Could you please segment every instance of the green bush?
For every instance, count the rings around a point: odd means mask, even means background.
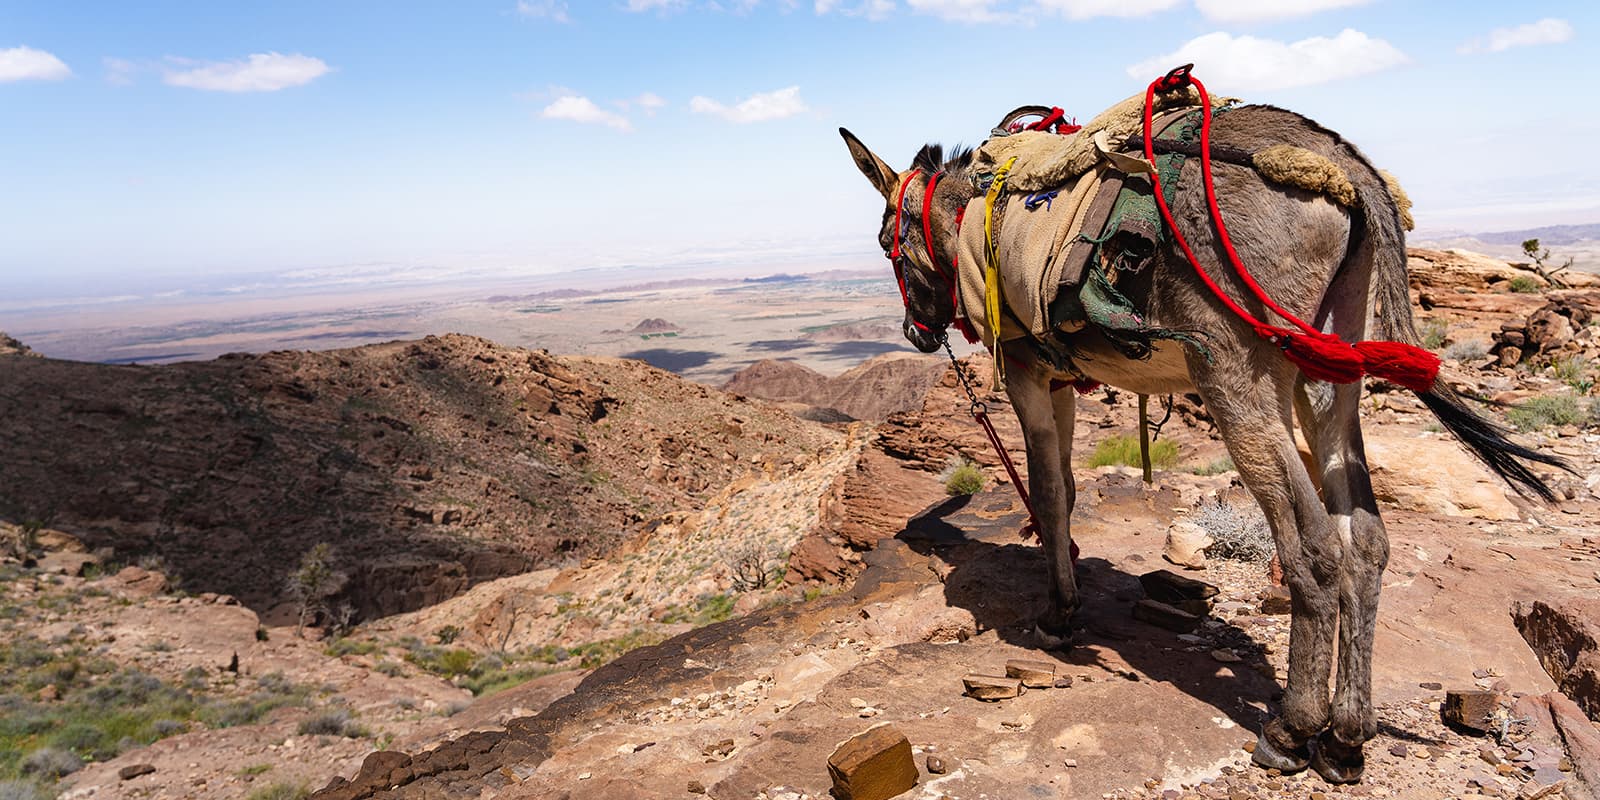
[[[696,623],[702,625],[727,620],[732,614],[737,599],[732,595],[725,592],[707,597],[702,599],[695,618]]]
[[[1552,375],[1574,389],[1578,394],[1586,393],[1594,384],[1594,377],[1591,370],[1591,363],[1582,356],[1573,355],[1554,359],[1550,365]]]
[[[1235,471],[1237,467],[1230,456],[1224,456],[1205,465],[1198,466],[1192,469],[1193,474],[1204,476],[1210,476]]]
[[[1087,466],[1091,468],[1100,466],[1119,465],[1138,467],[1142,466],[1139,443],[1136,436],[1124,434],[1101,440],[1087,461]],[[1150,452],[1152,467],[1160,469],[1169,469],[1178,462],[1178,448],[1171,440],[1158,440],[1151,443]]]
[[[280,782],[256,789],[247,796],[246,800],[302,800],[310,796],[310,790],[302,784],[293,784]]]
[[[1536,293],[1542,291],[1543,287],[1538,280],[1530,276],[1520,275],[1513,277],[1509,282],[1508,286],[1511,291],[1515,293]]]
[[[358,640],[347,638],[340,638],[335,640],[325,648],[324,653],[331,657],[340,657],[346,655],[365,655],[373,653],[381,649],[379,643],[368,640]]]
[[[1507,419],[1518,429],[1524,431],[1532,431],[1551,426],[1580,425],[1586,423],[1586,417],[1576,397],[1568,395],[1551,395],[1531,398],[1522,404],[1507,411]]]
[[[986,477],[980,468],[973,462],[962,459],[953,462],[941,475],[947,494],[952,496],[971,495],[981,491],[986,482]]]
[[[43,788],[31,780],[0,780],[0,800],[45,800],[54,796],[54,792],[47,794]]]
[[[1448,320],[1441,318],[1430,318],[1422,322],[1419,326],[1419,332],[1423,346],[1430,350],[1437,350],[1444,346],[1449,326]]]

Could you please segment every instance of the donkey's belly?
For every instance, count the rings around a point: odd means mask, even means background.
[[[1096,381],[1139,394],[1157,395],[1187,392],[1195,389],[1189,374],[1182,343],[1159,342],[1148,360],[1135,360],[1126,358],[1099,337],[1085,341],[1075,340],[1073,344],[1080,357],[1074,360],[1074,366]]]

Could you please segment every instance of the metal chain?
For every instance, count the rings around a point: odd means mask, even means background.
[[[987,405],[979,400],[973,386],[955,356],[946,333],[942,332],[939,337],[939,341],[946,351],[949,357],[956,374],[969,399],[971,413],[975,416],[987,412]]]

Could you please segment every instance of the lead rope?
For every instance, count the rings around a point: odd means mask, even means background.
[[[1023,538],[1038,537],[1043,541],[1040,527],[1029,496],[1021,478],[987,413],[987,405],[979,399],[965,371],[957,360],[949,343],[947,335],[941,333],[939,339],[948,355],[954,370],[969,400],[971,414],[983,429],[1016,490],[1029,518],[1018,534]],[[1071,558],[1075,563],[1078,559],[1080,550],[1076,542],[1071,542]]]

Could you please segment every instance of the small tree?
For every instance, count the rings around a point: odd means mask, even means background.
[[[1559,266],[1552,268],[1548,267],[1546,263],[1551,256],[1551,250],[1547,248],[1541,248],[1540,239],[1534,238],[1523,241],[1522,246],[1523,253],[1531,259],[1533,269],[1553,287],[1558,288],[1568,288],[1567,283],[1555,276],[1571,267],[1575,258],[1569,257]]]
[[[297,636],[302,636],[307,621],[329,611],[328,601],[343,588],[348,577],[333,568],[334,548],[326,543],[317,543],[302,556],[299,568],[288,577],[286,589],[298,604]]]

